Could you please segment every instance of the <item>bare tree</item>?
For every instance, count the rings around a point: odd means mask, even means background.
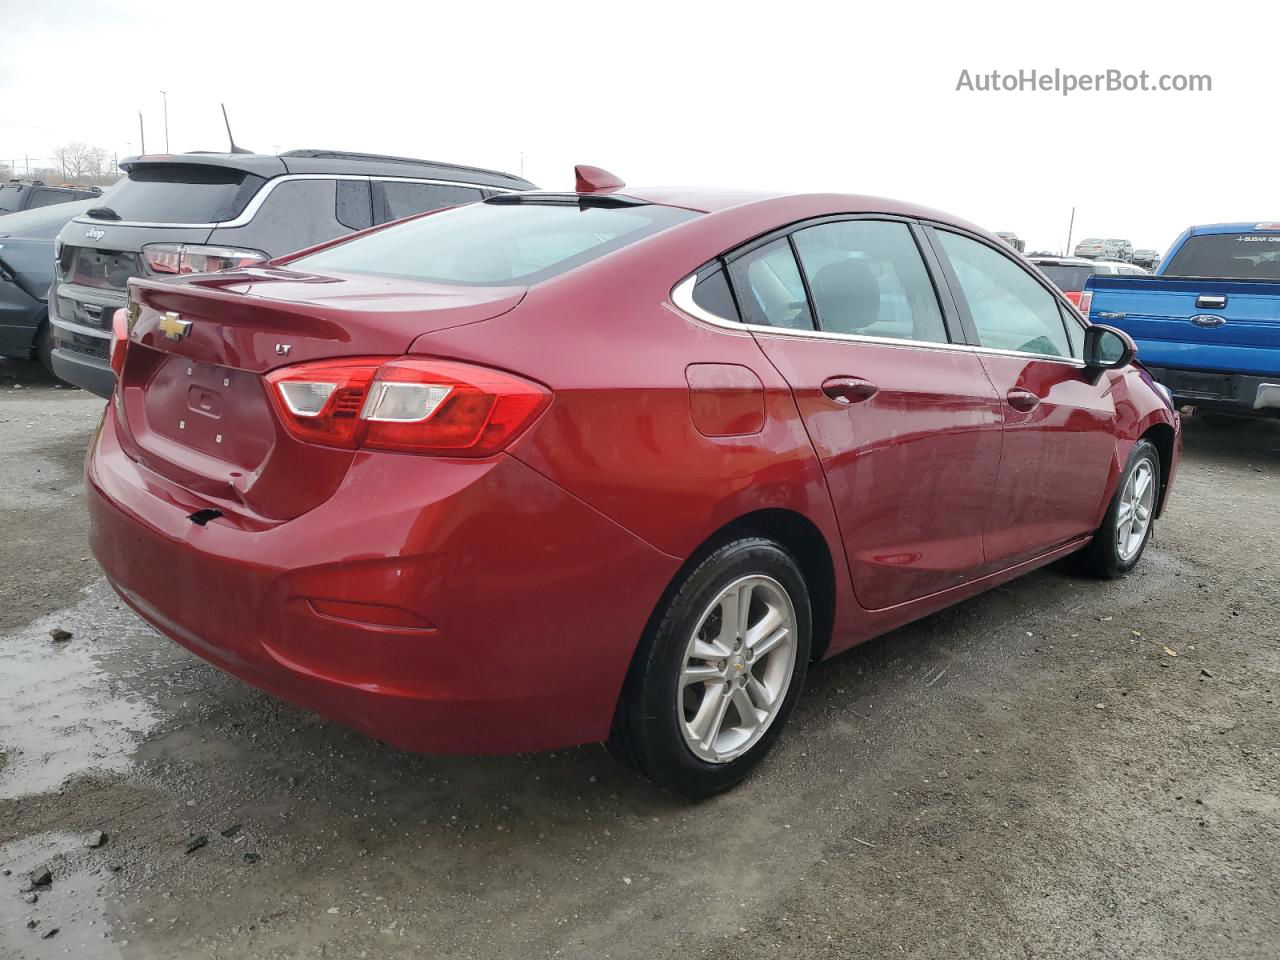
[[[61,169],[63,178],[70,181],[84,180],[100,178],[104,172],[108,156],[106,151],[98,147],[91,147],[83,142],[75,141],[55,149],[54,157]]]
[[[14,170],[7,164],[0,164],[0,184],[2,184],[13,178],[14,178]]]

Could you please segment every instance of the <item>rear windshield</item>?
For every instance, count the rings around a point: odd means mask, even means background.
[[[99,199],[95,198],[91,200],[78,201],[14,213],[0,218],[0,237],[11,236],[18,238],[43,239],[54,239],[65,224],[76,216],[101,203]]]
[[[581,206],[576,203],[481,203],[452,208],[360,237],[291,262],[290,266],[312,270],[390,275],[450,284],[477,285],[532,284],[552,277],[698,215],[692,211],[659,205],[615,207]]]
[[[0,186],[0,213],[17,211],[20,207],[23,193],[22,187],[14,185]]]
[[[191,224],[219,222],[232,219],[241,213],[250,199],[265,181],[256,175],[222,167],[187,164],[150,165],[134,169],[102,197],[98,206],[108,208],[124,221],[167,224]]]
[[[1164,269],[1163,276],[1235,279],[1280,280],[1280,233],[1246,233],[1194,236],[1187,239]]]
[[[1040,270],[1061,290],[1065,292],[1077,292],[1083,290],[1085,284],[1088,279],[1096,270],[1092,265],[1086,265],[1038,264]]]

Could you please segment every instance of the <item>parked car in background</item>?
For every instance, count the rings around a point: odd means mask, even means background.
[[[162,633],[246,681],[402,748],[454,753],[525,751],[599,741],[660,785],[695,798],[738,783],[772,746],[797,701],[810,663],[1075,552],[1097,576],[1120,577],[1137,563],[1171,487],[1180,448],[1178,416],[1138,365],[1124,333],[1084,322],[1053,286],[996,236],[933,210],[871,197],[630,188],[602,170],[578,169],[579,192],[502,194],[283,258],[203,276],[131,279],[128,308],[115,315],[112,359],[120,381],[86,460],[91,547],[119,595]]]
[[[1252,417],[1280,417],[1280,222],[1218,224],[1192,227],[1177,238],[1152,278],[1093,277],[1084,293],[1092,319],[1126,329],[1140,346],[1143,362],[1179,403],[1192,405],[1207,413]]]
[[[1105,239],[1090,238],[1081,241],[1075,248],[1074,255],[1081,258],[1113,260],[1127,262],[1132,260],[1133,254],[1132,244],[1128,240],[1116,239]]]
[[[43,181],[13,179],[4,184],[0,184],[0,216],[36,208],[68,203],[101,195],[102,191],[100,187],[82,187],[66,185],[47,185]]]
[[[1025,242],[1014,233],[1010,232],[997,232],[996,235],[998,237],[1019,253],[1025,252]]]
[[[47,315],[47,296],[54,277],[54,248],[56,236],[71,218],[84,212],[96,203],[95,199],[36,208],[0,217],[0,356],[21,359],[37,359],[51,371],[51,338]]]
[[[1146,248],[1134,250],[1133,259],[1134,263],[1145,268],[1152,269],[1160,262],[1160,253],[1153,249]]]
[[[1090,260],[1082,258],[1031,256],[1030,260],[1059,288],[1078,309],[1081,304],[1081,295],[1088,278],[1096,274],[1105,275],[1145,275],[1146,271],[1135,265],[1112,261]]]
[[[194,153],[127,158],[120,166],[128,174],[93,207],[67,225],[62,234],[51,311],[54,339],[51,363],[60,378],[105,397],[110,395],[114,380],[108,361],[111,314],[125,303],[127,281],[134,276],[171,276],[248,265],[417,213],[532,188],[534,184],[513,175],[457,165],[376,155],[319,150],[297,150],[275,155]]]

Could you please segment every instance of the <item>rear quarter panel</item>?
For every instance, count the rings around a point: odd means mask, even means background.
[[[763,509],[786,509],[807,517],[822,534],[833,562],[836,587],[836,636],[845,636],[856,614],[844,554],[823,472],[799,417],[790,388],[748,332],[714,327],[684,315],[668,302],[671,286],[733,242],[715,234],[680,238],[659,235],[533,289],[514,312],[484,323],[425,335],[416,341],[411,352],[449,357],[501,367],[545,383],[554,391],[554,402],[538,423],[510,449],[512,454],[664,553],[684,560],[720,528],[746,514]],[[765,415],[763,427],[743,436],[704,436],[692,422],[688,367],[695,364],[727,364],[748,368],[759,379]],[[667,584],[646,586],[655,605]]]

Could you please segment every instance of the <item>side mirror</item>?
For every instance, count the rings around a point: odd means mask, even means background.
[[[1092,378],[1092,382],[1097,382],[1103,371],[1125,367],[1133,361],[1137,354],[1137,346],[1130,336],[1122,331],[1106,325],[1095,324],[1086,328],[1084,343],[1084,362]]]

